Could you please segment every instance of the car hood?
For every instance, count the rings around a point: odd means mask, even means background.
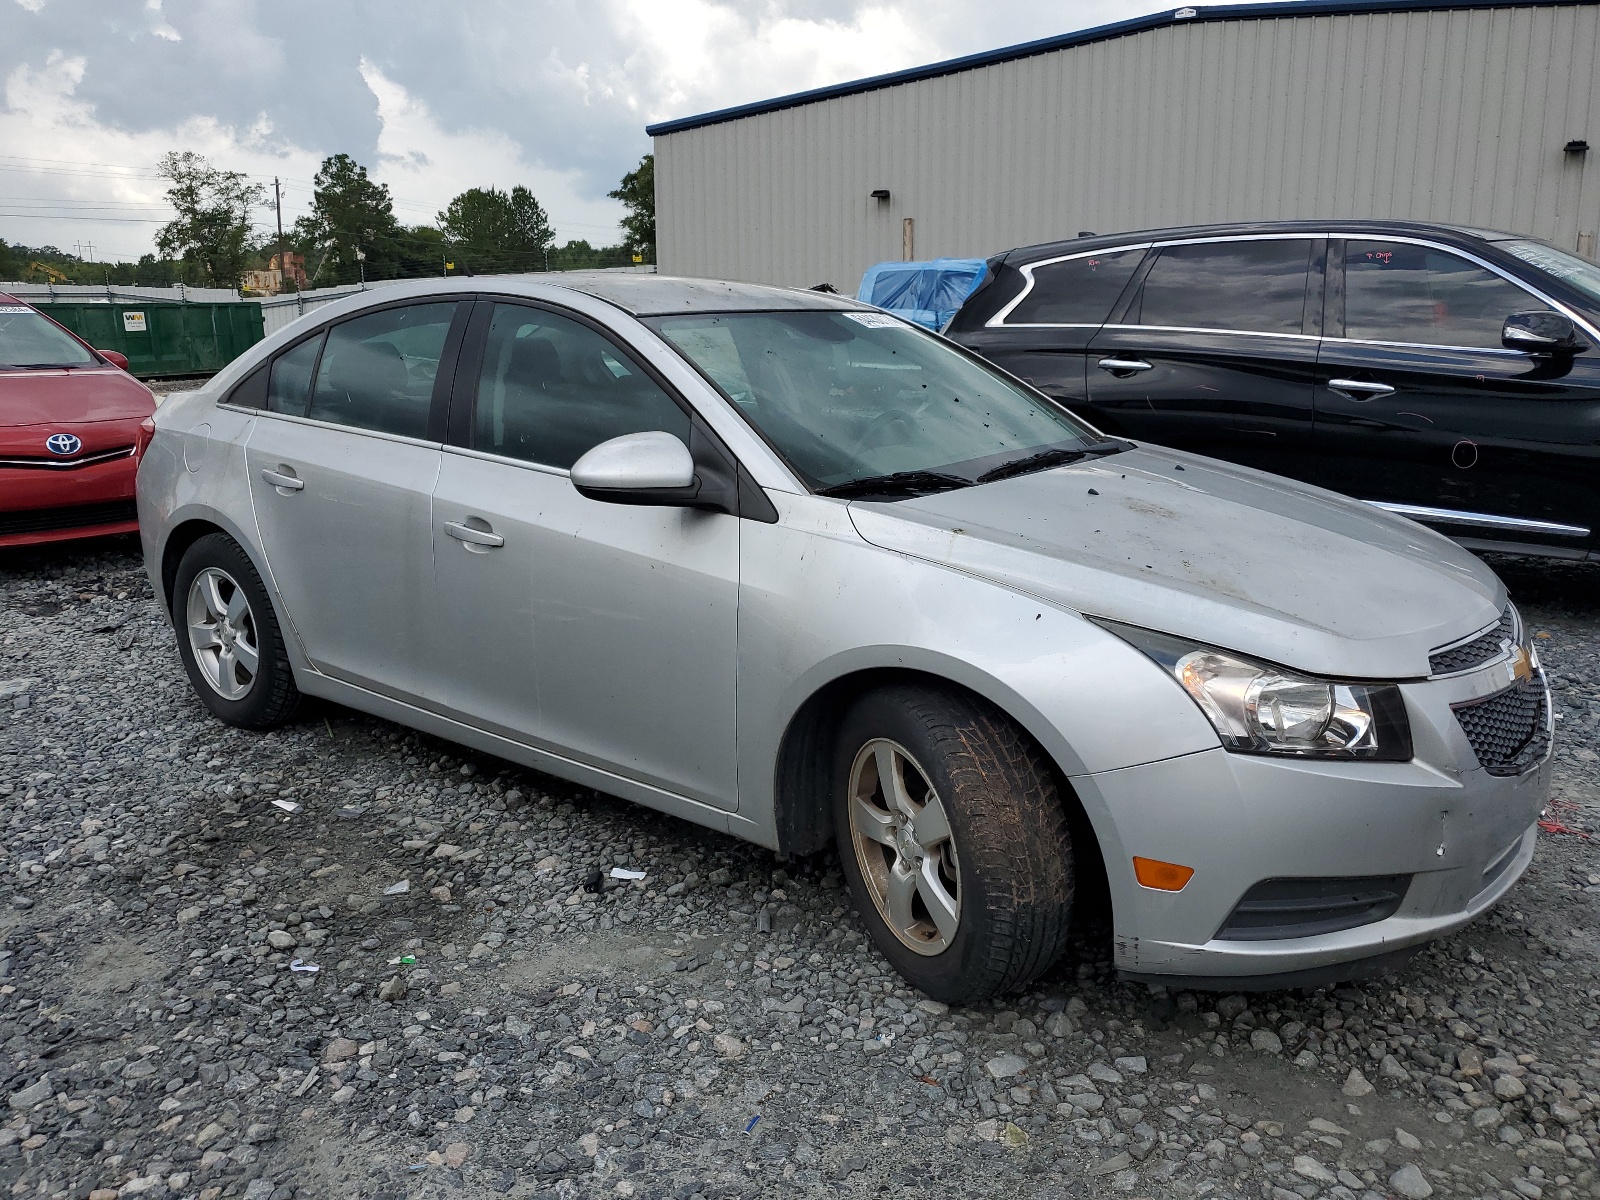
[[[0,430],[23,426],[49,426],[62,427],[113,420],[142,419],[156,410],[152,392],[130,374],[111,366],[31,371],[0,370]]]
[[[977,575],[1079,612],[1186,637],[1319,675],[1392,680],[1427,676],[1429,650],[1493,624],[1505,604],[1504,586],[1483,563],[1441,535],[1363,503],[1281,478],[1180,452],[1142,448],[1066,467],[897,503],[856,501],[849,508],[859,534],[872,544]]]

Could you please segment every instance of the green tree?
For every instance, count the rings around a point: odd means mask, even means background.
[[[461,269],[482,272],[543,270],[546,266],[546,252],[555,240],[546,211],[526,187],[518,185],[508,193],[495,188],[474,188],[457,195],[439,215],[440,230],[456,255],[462,260]]]
[[[653,154],[646,154],[641,160],[637,168],[623,177],[617,190],[608,193],[609,197],[621,201],[628,213],[621,222],[624,233],[624,246],[648,263],[656,262],[656,232],[654,166]]]
[[[214,168],[204,156],[189,151],[167,153],[156,167],[160,175],[172,183],[165,196],[176,211],[176,217],[157,232],[156,247],[165,258],[181,258],[193,282],[222,287],[237,287],[251,251],[251,210],[265,201],[264,187],[248,183],[244,174]]]
[[[312,212],[295,223],[296,239],[309,254],[309,263],[319,286],[350,283],[362,278],[392,278],[398,275],[401,262],[401,229],[394,215],[392,199],[387,186],[371,181],[365,168],[343,153],[325,159],[315,176]]]

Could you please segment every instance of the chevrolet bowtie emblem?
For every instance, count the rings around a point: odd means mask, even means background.
[[[1514,678],[1519,682],[1526,681],[1532,677],[1533,667],[1529,654],[1522,646],[1516,646],[1512,648],[1511,661],[1511,667]]]

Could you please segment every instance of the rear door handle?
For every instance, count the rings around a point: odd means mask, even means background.
[[[262,474],[263,479],[274,487],[288,491],[296,491],[303,490],[305,486],[304,481],[292,475],[282,473],[272,469],[263,469]]]
[[[1153,364],[1141,359],[1128,359],[1113,357],[1098,360],[1097,365],[1100,369],[1113,373],[1126,372],[1133,373],[1147,371],[1153,369]]]
[[[459,522],[444,522],[444,530],[450,536],[467,544],[489,548],[503,547],[505,540],[503,536],[492,532],[481,530]]]
[[[1345,395],[1352,400],[1368,400],[1378,397],[1392,395],[1396,389],[1392,386],[1383,383],[1342,379],[1335,378],[1329,380],[1327,385],[1330,389]]]

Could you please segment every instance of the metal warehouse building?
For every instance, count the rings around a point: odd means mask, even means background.
[[[1588,145],[1600,137],[1600,7],[1598,3],[1343,3],[1313,2],[1190,8],[653,126],[661,271],[808,287],[824,281],[854,292],[867,265],[888,259],[975,256],[1078,234],[1219,221],[1286,218],[1387,217],[1433,220],[1531,233],[1593,257],[1600,218],[1600,167]]]

